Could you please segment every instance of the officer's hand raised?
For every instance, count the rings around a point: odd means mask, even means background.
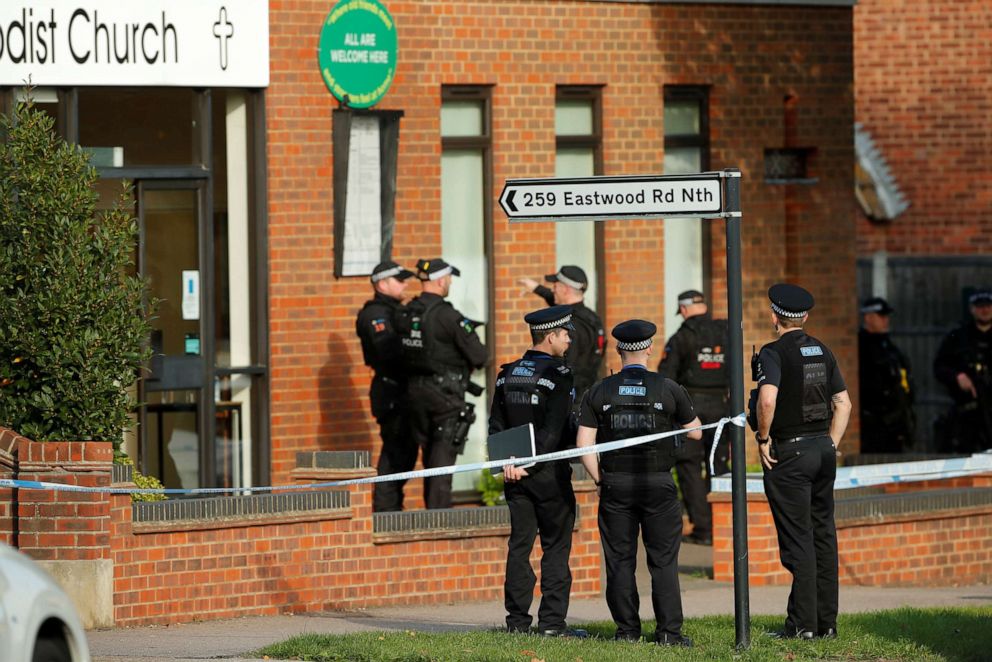
[[[519,284],[520,284],[527,288],[527,293],[532,293],[540,284],[539,282],[533,279],[529,278],[522,278],[518,280]]]

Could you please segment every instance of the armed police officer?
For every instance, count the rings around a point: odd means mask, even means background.
[[[539,296],[549,305],[568,305],[572,307],[573,315],[572,322],[575,328],[571,334],[573,342],[565,359],[573,372],[577,397],[581,398],[584,393],[599,377],[604,360],[605,336],[602,322],[596,312],[584,304],[584,296],[588,286],[588,279],[583,269],[573,265],[561,266],[557,273],[546,275],[545,280],[553,284],[551,288],[539,284],[536,280],[528,278],[521,279],[520,283]]]
[[[567,629],[565,620],[569,602],[571,576],[568,564],[576,507],[571,481],[571,468],[567,461],[538,464],[526,469],[509,466],[504,468],[505,492],[511,520],[504,589],[507,631],[527,633],[532,620],[529,611],[533,599],[535,577],[529,561],[536,535],[541,538],[541,602],[538,614],[538,629],[542,635],[557,636],[575,633]],[[531,423],[534,429],[534,441],[537,455],[560,450],[566,433],[574,393],[572,375],[563,358],[570,345],[572,310],[567,306],[554,306],[527,314],[524,319],[530,328],[532,347],[519,359],[503,366],[496,380],[489,422],[489,434]]]
[[[815,302],[810,292],[794,284],[777,284],[768,290],[772,310],[771,321],[779,338],[761,348],[757,363],[757,441],[764,472],[764,486],[777,531],[782,565],[794,576],[784,629],[772,636],[790,638],[836,637],[838,602],[838,562],[833,489],[836,472],[836,449],[848,425],[852,406],[843,379],[831,350],[802,329]]]
[[[941,343],[934,364],[936,379],[945,386],[954,401],[954,407],[938,432],[942,442],[940,450],[947,452],[972,453],[992,448],[992,291],[981,290],[969,296],[969,307],[972,320],[951,332]]]
[[[861,453],[900,453],[912,447],[915,434],[914,393],[910,363],[907,357],[890,339],[890,319],[894,310],[884,298],[874,297],[864,301],[861,307],[864,322],[859,332],[859,380],[861,427]]]
[[[666,344],[664,356],[658,368],[659,374],[675,381],[684,387],[691,397],[696,413],[704,424],[713,423],[727,415],[729,399],[729,374],[724,360],[728,339],[727,320],[715,320],[709,314],[703,294],[696,290],[688,290],[678,295],[678,312],[685,321]],[[685,453],[675,465],[686,509],[693,526],[692,535],[685,537],[684,542],[707,545],[712,545],[712,513],[707,498],[709,487],[702,474],[703,468],[709,476],[709,460],[715,429],[704,430],[702,440],[687,440]],[[729,473],[729,441],[723,439],[714,453],[715,475]]]
[[[371,277],[374,294],[373,298],[365,303],[356,319],[356,332],[360,339],[365,364],[375,370],[370,389],[371,412],[378,422],[383,443],[377,469],[380,475],[409,471],[415,466],[418,449],[408,433],[407,397],[407,378],[401,364],[401,341],[395,330],[393,318],[403,299],[408,279],[415,274],[392,261],[385,261],[374,268]],[[376,484],[372,503],[374,511],[402,511],[404,480]]]
[[[655,640],[659,645],[692,646],[691,640],[681,634],[683,618],[678,571],[678,558],[682,535],[682,514],[671,470],[681,450],[681,434],[596,456],[592,454],[582,456],[583,464],[600,489],[599,524],[607,574],[606,599],[617,628],[616,639],[634,641],[640,640],[639,598],[635,578],[638,530],[642,531],[651,579],[652,602],[657,622]],[[617,325],[612,332],[624,368],[592,386],[582,401],[577,442],[578,447],[700,426],[689,395],[680,385],[646,368],[657,326],[644,320],[630,320]],[[701,439],[700,430],[687,433],[691,439]]]
[[[422,286],[422,294],[396,312],[396,326],[401,339],[403,363],[409,374],[408,398],[410,415],[410,431],[415,442],[423,448],[423,464],[425,468],[450,466],[464,449],[469,427],[475,417],[472,405],[465,402],[466,391],[481,395],[481,389],[469,381],[471,370],[483,367],[487,361],[487,351],[475,332],[478,324],[458,312],[445,298],[449,293],[452,277],[460,275],[460,270],[439,258],[417,262],[417,276]],[[447,508],[451,506],[451,475],[425,478],[425,501],[428,508]]]

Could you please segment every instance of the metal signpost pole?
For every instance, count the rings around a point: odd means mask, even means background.
[[[661,175],[507,180],[498,202],[511,222],[559,222],[581,220],[614,220],[626,218],[724,218],[726,223],[727,253],[727,279],[731,414],[736,415],[744,411],[741,244],[740,170],[726,169],[720,172],[665,176]],[[747,649],[750,643],[746,484],[746,465],[743,427],[731,424],[723,428],[731,442],[736,644],[739,649]]]
[[[730,392],[731,414],[735,415],[744,411],[744,384],[743,361],[741,227],[742,216],[740,202],[740,171],[736,169],[725,169],[726,253],[728,312],[728,325]],[[743,426],[729,425],[732,471],[732,503],[736,647],[745,650],[750,644],[746,472],[746,458]]]

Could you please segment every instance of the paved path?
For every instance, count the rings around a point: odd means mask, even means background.
[[[254,617],[180,625],[91,631],[88,635],[94,662],[173,662],[225,658],[232,662],[245,653],[302,633],[338,634],[386,630],[453,631],[490,628],[502,624],[504,613],[501,601],[477,603],[403,606],[296,616]],[[992,586],[933,588],[886,588],[841,586],[841,612],[859,612],[910,606],[969,606],[992,605]],[[692,572],[682,576],[683,604],[686,617],[733,613],[733,585],[703,578],[700,569],[710,565],[708,548],[685,546],[681,560],[683,569]],[[789,587],[751,587],[751,614],[784,614]],[[604,599],[572,600],[568,621],[576,625],[589,621],[609,621],[610,616]],[[639,576],[643,618],[653,618],[646,581]]]

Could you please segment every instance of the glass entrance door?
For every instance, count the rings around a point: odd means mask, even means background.
[[[193,488],[203,485],[206,475],[204,461],[210,450],[203,445],[204,399],[207,381],[207,364],[204,355],[205,302],[204,287],[208,285],[201,270],[202,202],[204,187],[202,182],[139,181],[137,186],[140,235],[139,270],[148,279],[150,296],[155,300],[151,339],[153,357],[143,385],[140,459],[144,472],[160,478],[167,487]]]

